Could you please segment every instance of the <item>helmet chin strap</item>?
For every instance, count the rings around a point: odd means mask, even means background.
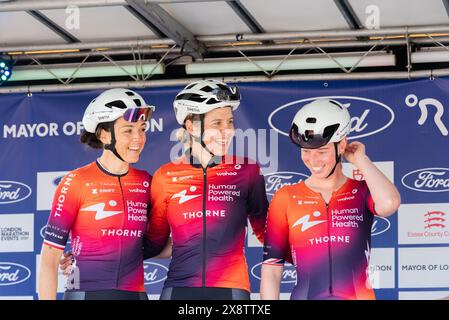
[[[204,114],[200,114],[200,137],[193,136],[193,140],[196,142],[201,144],[202,148],[206,151],[213,157],[215,157],[215,154],[208,148],[204,142],[203,138],[204,134],[204,119],[205,115]]]
[[[111,151],[118,159],[124,162],[126,162],[120,155],[116,149],[116,145],[115,128],[114,123],[113,123],[110,129],[111,129],[111,140],[110,144],[105,144],[103,149]]]
[[[333,168],[329,174],[326,178],[326,179],[333,175],[338,164],[340,163],[341,159],[341,155],[338,154],[338,146],[339,142],[335,142],[334,145],[335,150],[335,154],[336,162]]]

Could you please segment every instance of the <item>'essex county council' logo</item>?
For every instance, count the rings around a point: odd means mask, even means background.
[[[150,285],[158,283],[164,281],[167,277],[168,268],[161,264],[160,264],[153,262],[144,262],[144,284],[146,285]]]
[[[5,204],[14,203],[22,201],[26,199],[30,196],[32,192],[30,187],[25,184],[19,182],[11,181],[0,181],[0,204]]]
[[[26,267],[22,265],[14,263],[8,262],[0,262],[0,286],[15,285],[26,281],[31,275],[31,270]]]
[[[285,284],[288,283],[296,283],[297,279],[297,275],[295,267],[289,263],[285,263],[283,272],[281,280],[281,283]],[[251,268],[251,273],[256,279],[261,280],[261,273],[262,263],[258,263]]]
[[[351,132],[347,139],[356,139],[372,135],[380,132],[388,128],[393,122],[395,118],[395,114],[391,108],[385,104],[375,100],[360,97],[348,96],[323,96],[319,97],[315,97],[293,101],[276,108],[269,116],[268,120],[270,127],[283,135],[288,136],[289,127],[294,116],[299,109],[306,104],[314,100],[321,98],[335,99],[347,107],[351,115]]]
[[[445,192],[449,191],[449,168],[424,168],[426,169],[421,169],[410,172],[403,176],[401,180],[402,184],[407,188],[415,191],[422,192]]]
[[[292,185],[300,182],[308,178],[309,176],[305,174],[293,172],[289,172],[285,171],[286,172],[277,172],[265,174],[266,190],[268,196],[271,197],[280,189],[284,186],[288,185]]]

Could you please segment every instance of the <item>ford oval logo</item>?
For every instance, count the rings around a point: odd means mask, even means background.
[[[281,188],[286,185],[290,185],[298,183],[308,178],[309,176],[305,174],[294,172],[282,171],[284,172],[277,172],[265,174],[266,189],[267,195],[272,196]]]
[[[449,168],[426,168],[424,169],[420,169],[410,172],[403,176],[401,180],[402,185],[409,189],[420,192],[445,192],[449,191]]]
[[[0,286],[16,285],[25,281],[31,276],[31,270],[26,267],[22,265],[14,263],[6,262],[0,262]]]
[[[160,264],[153,262],[144,262],[144,284],[146,285],[150,285],[158,283],[164,281],[167,277],[168,268],[161,264]]]
[[[381,234],[385,232],[390,229],[391,224],[389,220],[387,218],[379,216],[375,216],[375,218],[374,218],[371,230],[371,234],[372,236],[376,236]]]
[[[288,263],[285,263],[283,272],[281,280],[281,283],[285,284],[288,283],[296,283],[297,279],[297,275],[296,270],[294,266]],[[251,273],[256,279],[261,280],[261,274],[262,262],[261,262],[252,267],[251,272]]]
[[[56,178],[52,181],[54,186],[59,186],[59,185],[61,181],[65,176],[64,175]]]
[[[45,233],[47,225],[46,225],[42,227],[40,231],[40,234],[43,239],[45,239]]]
[[[31,188],[27,185],[19,182],[11,181],[0,181],[0,204],[5,204],[14,203],[22,201],[26,199],[30,196],[32,192]]]
[[[360,97],[348,96],[323,96],[319,97],[315,97],[293,101],[283,105],[274,110],[270,115],[268,120],[270,127],[283,135],[288,136],[288,131],[290,128],[291,122],[299,108],[308,103],[319,98],[326,98],[335,99],[342,103],[349,109],[351,116],[351,131],[347,139],[355,139],[373,135],[382,131],[389,127],[395,119],[395,115],[392,109],[387,105],[375,100]]]

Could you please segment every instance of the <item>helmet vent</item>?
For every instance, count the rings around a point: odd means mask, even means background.
[[[206,86],[200,89],[200,90],[204,92],[211,92],[213,90],[210,86]]]
[[[134,93],[130,91],[126,91],[126,94],[129,96],[134,96],[135,94]]]
[[[104,105],[107,106],[105,107],[111,108],[113,107],[121,109],[126,109],[127,107],[125,103],[123,101],[119,100],[115,100],[115,101],[110,102]]]
[[[332,137],[335,133],[340,125],[341,124],[335,124],[326,127],[323,132],[323,137],[325,138]]]
[[[209,105],[218,103],[220,102],[216,99],[212,97],[213,98],[211,98],[205,103]]]
[[[329,100],[329,102],[337,106],[342,110],[343,110],[342,106],[338,103],[332,100]]]
[[[310,117],[306,119],[306,123],[316,123],[316,118]]]
[[[133,99],[133,100],[138,107],[142,106],[142,103],[140,99]]]
[[[176,96],[176,100],[187,100],[197,102],[201,102],[205,101],[206,98],[204,98],[197,94],[182,94],[177,97]]]

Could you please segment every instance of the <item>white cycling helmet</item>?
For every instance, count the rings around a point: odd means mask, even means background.
[[[155,110],[155,106],[147,105],[143,98],[138,94],[132,90],[120,88],[107,90],[91,101],[85,111],[82,121],[84,128],[87,132],[94,133],[100,123],[112,122],[123,116],[127,122],[135,122],[141,119],[145,121],[148,121]]]
[[[350,128],[350,115],[346,108],[340,103],[334,100],[328,99],[318,99],[305,105],[297,112],[293,120],[289,135],[292,142],[302,148],[311,149],[319,148],[329,143],[339,142],[349,134]]]
[[[226,107],[232,107],[232,110],[236,110],[240,103],[240,93],[237,86],[230,86],[223,82],[215,80],[199,80],[188,85],[181,91],[177,95],[173,103],[173,105],[177,121],[180,125],[184,125],[184,121],[189,114],[204,114],[217,108]]]

